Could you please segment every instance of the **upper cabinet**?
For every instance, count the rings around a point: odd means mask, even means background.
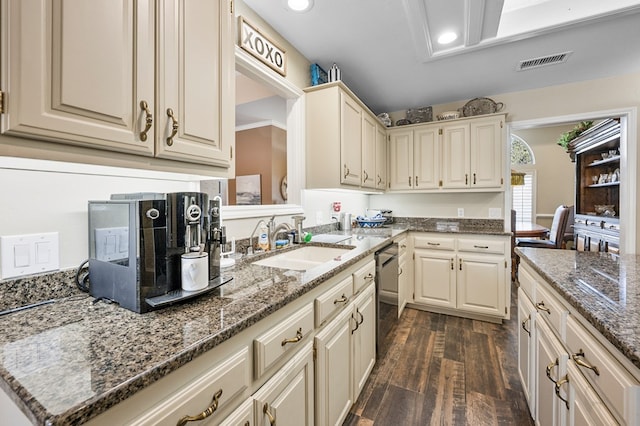
[[[2,133],[126,153],[215,166],[225,170],[231,167],[233,140],[234,58],[233,54],[234,18],[229,0],[214,2],[208,0],[122,1],[107,0],[85,1],[77,0],[69,1],[7,0],[3,2],[2,79],[6,110],[2,117]]]
[[[390,162],[389,190],[430,190],[434,191],[479,189],[500,191],[504,189],[504,172],[505,138],[504,113],[482,117],[415,125],[389,130],[389,141]]]
[[[386,130],[376,117],[341,81],[306,88],[306,188],[359,188],[367,190],[386,189]]]

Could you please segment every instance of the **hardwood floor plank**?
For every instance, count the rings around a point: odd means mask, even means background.
[[[361,395],[345,421],[343,426],[482,425],[533,425],[518,376],[517,355],[517,342],[518,324],[514,314],[516,310],[517,294],[512,287],[512,318],[500,325],[411,309],[406,309],[392,333],[388,352],[383,359],[379,359]]]

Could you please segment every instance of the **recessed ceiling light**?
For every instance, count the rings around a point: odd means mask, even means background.
[[[438,38],[438,43],[441,44],[448,44],[456,40],[458,35],[454,32],[449,31],[451,32],[446,32],[441,34]]]
[[[305,12],[309,10],[313,7],[313,0],[287,0],[286,3],[289,9],[296,12]]]

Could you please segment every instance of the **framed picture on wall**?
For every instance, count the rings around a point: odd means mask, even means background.
[[[252,175],[236,176],[236,205],[261,205],[261,175],[259,174]]]

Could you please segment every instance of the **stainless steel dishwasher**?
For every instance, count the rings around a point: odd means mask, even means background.
[[[386,246],[375,253],[376,267],[376,291],[377,313],[377,356],[379,359],[384,357],[389,349],[392,338],[390,334],[394,329],[398,319],[398,243],[393,243]]]

